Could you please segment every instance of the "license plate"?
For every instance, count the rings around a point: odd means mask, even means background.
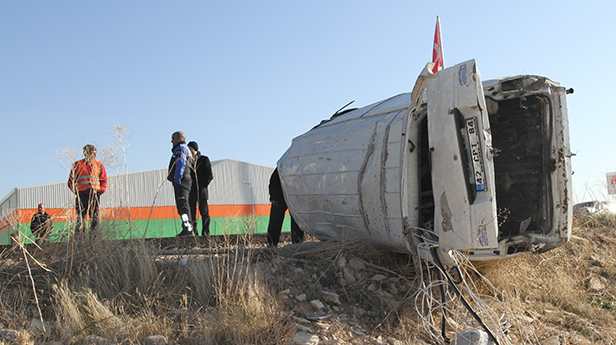
[[[466,119],[466,128],[467,132],[473,170],[475,189],[477,192],[481,192],[486,191],[486,187],[485,174],[483,167],[482,160],[483,155],[482,154],[481,146],[478,134],[477,122],[475,118]]]

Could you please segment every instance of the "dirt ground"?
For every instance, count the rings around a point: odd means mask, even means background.
[[[373,344],[444,344],[441,329],[445,309],[445,336],[450,339],[460,330],[480,327],[450,288],[446,293],[446,304],[442,305],[437,284],[426,287],[426,272],[416,272],[410,256],[383,252],[358,243],[309,242],[273,250],[251,246],[249,238],[235,239],[204,249],[195,249],[195,244],[171,253],[146,242],[117,243],[100,240],[85,240],[64,245],[4,249],[0,255],[0,344]],[[576,221],[573,238],[565,246],[540,254],[526,254],[498,262],[467,269],[463,295],[503,344],[616,344],[616,224],[613,217],[590,217]]]

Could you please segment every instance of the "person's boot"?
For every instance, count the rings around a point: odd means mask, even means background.
[[[187,214],[183,214],[181,215],[182,223],[182,230],[178,235],[178,237],[190,236],[194,236],[193,228],[190,219]]]

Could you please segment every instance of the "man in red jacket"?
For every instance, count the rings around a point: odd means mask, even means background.
[[[99,210],[100,196],[106,191],[107,185],[107,176],[105,167],[100,161],[96,159],[96,149],[94,145],[88,144],[83,149],[84,159],[74,162],[68,178],[68,188],[76,195],[76,201],[75,206],[77,213],[77,221],[75,231],[76,233],[84,231],[84,221],[87,214],[91,220],[90,232],[94,232],[99,221]]]

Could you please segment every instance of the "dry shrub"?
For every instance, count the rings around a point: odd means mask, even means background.
[[[288,344],[292,336],[293,324],[264,283],[262,279],[255,277],[243,284],[245,290],[239,290],[227,289],[225,295],[218,298],[219,303],[200,324],[200,332],[205,344],[212,344],[265,345]],[[236,294],[235,296],[230,295],[233,290]]]
[[[67,258],[72,264],[63,277],[70,280],[73,285],[78,285],[90,288],[103,298],[113,298],[120,295],[125,296],[152,295],[164,290],[162,286],[162,279],[161,274],[157,266],[153,249],[144,240],[121,241],[110,241],[97,237],[74,242],[74,250],[68,250]]]
[[[155,315],[152,311],[145,309],[137,315],[131,315],[123,313],[121,308],[116,307],[109,303],[102,302],[92,291],[87,289],[74,291],[64,283],[54,286],[55,296],[54,310],[56,314],[56,331],[62,339],[69,340],[92,334],[101,336],[110,339],[122,340],[132,344],[149,335],[163,335],[168,336],[172,334],[172,324],[166,317]]]
[[[261,344],[265,345],[288,344],[292,330],[292,324],[281,308],[265,283],[262,273],[254,263],[254,254],[253,249],[249,247],[250,235],[232,240],[226,237],[220,249],[225,248],[222,253],[208,257],[203,261],[192,261],[190,267],[191,284],[196,293],[196,300],[203,305],[214,305],[206,310],[206,316],[199,322],[195,335],[203,338],[199,343],[212,344]]]
[[[600,212],[602,213],[590,214],[584,214],[578,215],[574,217],[574,223],[576,227],[581,228],[593,229],[594,228],[616,228],[616,214],[608,212]]]
[[[31,335],[28,331],[24,330],[22,330],[17,333],[16,345],[34,345],[35,343]]]
[[[605,291],[589,291],[587,283],[591,276],[597,276],[591,264],[596,261],[601,275],[609,276],[609,272],[616,272],[616,265],[611,257],[616,247],[616,241],[606,243],[603,239],[605,230],[613,234],[614,229],[588,228],[574,228],[574,237],[570,243],[542,254],[526,254],[482,266],[482,270],[495,289],[491,289],[489,284],[481,284],[482,292],[490,298],[489,303],[496,311],[502,313],[512,325],[512,338],[523,344],[539,344],[548,336],[563,334],[563,328],[569,332],[571,337],[581,337],[598,344],[610,344],[616,342],[616,333],[614,329],[616,318],[613,312],[594,304],[593,295],[601,296],[613,300],[616,289],[609,288]],[[616,280],[606,283],[613,285]]]
[[[196,303],[202,306],[207,306],[213,303],[214,296],[214,292],[212,288],[212,273],[209,265],[204,262],[194,261],[189,267],[188,269],[190,277],[190,285],[193,292],[193,298]]]
[[[12,329],[19,329],[25,326],[30,319],[28,316],[28,308],[31,298],[31,291],[24,289],[19,289],[3,287],[0,290],[0,324]],[[7,281],[3,281],[4,284]]]
[[[129,317],[125,316],[123,317],[128,334],[127,338],[135,342],[139,341],[148,336],[155,335],[161,335],[170,338],[173,334],[174,323],[164,315],[157,315],[153,312],[149,310],[145,310],[135,316]]]
[[[54,310],[56,318],[57,328],[58,332],[61,337],[67,339],[83,331],[86,327],[86,321],[82,313],[79,300],[73,292],[66,284],[62,283],[53,287],[55,295],[54,304]]]

